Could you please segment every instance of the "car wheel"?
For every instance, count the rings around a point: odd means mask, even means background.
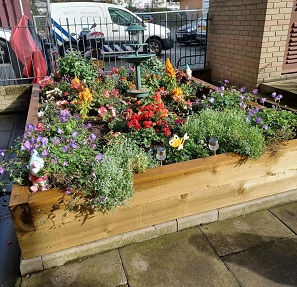
[[[154,38],[152,39],[150,39],[147,41],[148,45],[146,49],[146,52],[149,53],[156,54],[158,57],[161,53],[162,51],[162,46],[159,40],[158,40]]]
[[[61,56],[65,56],[69,54],[71,51],[74,52],[79,52],[78,48],[77,48],[76,44],[72,43],[72,47],[70,47],[70,43],[66,43],[65,45],[61,47],[61,51],[60,54]]]
[[[0,61],[1,63],[5,63],[9,61],[8,47],[6,42],[1,40],[0,41]]]

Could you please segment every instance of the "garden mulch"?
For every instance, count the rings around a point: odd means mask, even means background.
[[[297,202],[291,202],[283,205],[232,218],[187,229],[138,243],[115,249],[111,251],[71,262],[62,266],[27,275],[21,278],[16,270],[19,263],[19,251],[16,239],[13,235],[13,228],[9,213],[5,211],[6,206],[1,206],[0,221],[0,255],[0,287],[20,286],[24,287],[77,286],[116,287],[120,286],[129,287],[192,287],[209,287],[213,286],[228,287],[238,286],[243,287],[264,287],[297,286]],[[14,136],[21,132],[24,116],[0,115],[0,148],[10,145]],[[9,194],[5,194],[6,198],[4,204],[9,198]]]

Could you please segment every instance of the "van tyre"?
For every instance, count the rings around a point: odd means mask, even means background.
[[[6,42],[1,40],[0,41],[0,63],[5,63],[9,61],[8,48],[8,46]]]
[[[150,39],[147,41],[148,45],[146,49],[146,53],[150,53],[155,54],[159,57],[162,51],[162,45],[159,40],[158,40],[154,38],[155,39]]]

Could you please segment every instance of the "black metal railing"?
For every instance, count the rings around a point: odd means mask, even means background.
[[[20,41],[16,45],[16,41],[11,41],[10,32],[6,32],[5,39],[2,39],[0,30],[0,85],[10,85],[21,83],[36,81],[36,77],[45,76],[49,75],[53,70],[57,56],[62,56],[66,54],[71,50],[79,50],[83,55],[87,54],[90,44],[86,42],[82,43],[78,36],[83,29],[88,29],[93,23],[83,23],[56,22],[56,26],[49,27],[46,23],[45,17],[38,16],[34,18],[30,25],[31,34],[36,42],[44,58],[46,67],[41,76],[39,66],[41,64],[34,59],[33,52],[25,45],[26,41]],[[144,39],[149,45],[155,40],[155,47],[161,44],[161,53],[157,56],[163,60],[170,59],[174,67],[182,69],[188,64],[192,70],[205,68],[205,63],[207,47],[207,30],[209,21],[205,10],[190,10],[188,11],[182,11],[158,12],[150,13],[153,17],[153,22],[149,23],[145,22],[140,23],[146,26],[146,30]],[[108,23],[103,21],[96,24],[94,31],[102,31],[104,35],[98,36],[102,38],[102,44],[100,58],[103,62],[105,71],[111,71],[113,67],[123,66],[127,67],[128,64],[117,57],[120,55],[131,53],[134,50],[128,47],[132,40],[125,30],[128,26],[127,22],[120,30],[117,39],[110,28],[115,23]],[[28,53],[25,64],[15,53],[16,49],[21,53]],[[167,34],[159,35],[160,26],[167,29]],[[153,46],[147,46],[143,52],[153,52]],[[171,42],[173,42],[172,48],[168,49],[163,48]],[[18,27],[14,29],[24,29],[27,27]],[[13,31],[14,27],[10,29]]]

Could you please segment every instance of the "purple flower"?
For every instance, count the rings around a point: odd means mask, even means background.
[[[62,134],[62,129],[60,128],[58,128],[57,132],[58,134]]]
[[[72,187],[66,187],[66,192],[64,193],[69,194],[70,194],[72,189],[70,188]]]
[[[99,200],[99,204],[101,204],[103,202],[104,198],[105,197],[101,197]]]
[[[266,130],[268,129],[268,125],[266,123],[264,126],[263,124],[263,129]]]
[[[85,138],[83,141],[83,145],[87,145],[87,140]]]
[[[75,130],[72,134],[73,137],[76,137],[78,134],[77,130],[76,132]]]
[[[89,137],[90,140],[93,141],[96,139],[96,136],[92,133]]]
[[[31,148],[31,143],[28,141],[27,141],[22,145],[21,149],[24,150],[30,150]]]
[[[257,124],[263,123],[261,122],[263,121],[261,117],[257,117],[255,120]]]
[[[240,90],[241,93],[245,93],[246,89],[245,87],[242,87]]]
[[[74,141],[70,143],[70,147],[73,149],[77,149],[78,147],[78,146]]]
[[[225,79],[224,81],[225,83],[229,83],[229,80]]]
[[[96,178],[96,173],[94,172],[92,172],[91,175],[95,180]]]
[[[251,92],[255,95],[258,94],[258,89],[255,89]]]
[[[240,95],[239,98],[242,102],[244,100],[244,96],[242,95]]]
[[[211,102],[209,103],[213,103],[215,100],[212,96],[209,101]]]
[[[55,164],[59,163],[58,162],[58,158],[52,158],[52,162]]]
[[[101,153],[98,153],[95,157],[95,161],[99,161],[102,160],[103,157]]]
[[[4,156],[4,153],[2,149],[0,149],[0,155],[3,156]]]
[[[52,139],[52,141],[55,145],[59,145],[60,143],[60,142],[59,138],[55,137]]]
[[[4,172],[4,170],[2,166],[0,166],[0,174],[3,174]]]
[[[30,124],[26,124],[25,129],[25,131],[31,131],[35,129],[35,126],[33,124],[29,123]]]
[[[91,129],[92,128],[92,124],[90,123],[89,122],[86,126],[87,129]]]
[[[44,150],[43,150],[41,155],[43,156],[41,157],[46,157],[48,154],[46,149]]]
[[[62,151],[67,153],[69,151],[69,147],[67,146],[63,146],[62,149]]]
[[[276,97],[276,92],[273,92],[271,96],[274,98]]]
[[[283,96],[280,94],[276,96],[275,99],[275,100],[280,101],[281,100]]]
[[[66,161],[64,161],[63,165],[65,166],[69,166],[69,163]]]
[[[45,148],[48,143],[48,138],[44,137],[41,139],[41,140],[43,148]]]
[[[266,100],[266,98],[261,98],[260,103],[264,104]]]

